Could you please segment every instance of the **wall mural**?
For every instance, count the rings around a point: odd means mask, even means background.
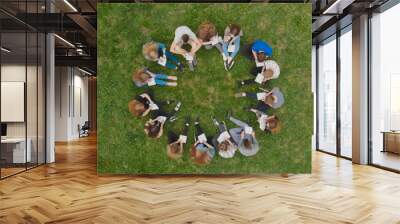
[[[98,4],[98,97],[98,172],[112,174],[190,174],[309,173],[311,169],[311,138],[313,126],[313,113],[311,85],[311,4],[267,4]]]

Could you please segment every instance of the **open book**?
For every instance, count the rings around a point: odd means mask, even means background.
[[[198,136],[198,140],[200,143],[204,143],[207,142],[207,138],[205,134],[204,133]]]
[[[147,82],[148,86],[152,86],[156,85],[155,78],[152,78]]]
[[[165,66],[167,61],[167,60],[166,56],[164,56],[159,58],[158,59],[158,64],[163,65],[161,66]]]
[[[249,126],[246,126],[244,131],[245,131],[246,134],[252,134],[253,132],[253,128]]]
[[[223,142],[228,139],[230,138],[230,136],[228,132],[226,131],[222,133],[221,133],[219,137],[217,138],[217,142],[219,143]]]
[[[185,143],[187,142],[187,136],[181,135],[180,135],[178,140],[180,140],[180,142]]]
[[[255,82],[260,83],[258,84],[262,84],[264,80],[264,75],[261,73],[259,73],[256,77]]]

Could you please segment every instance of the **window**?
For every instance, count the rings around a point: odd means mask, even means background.
[[[333,36],[323,43],[319,45],[318,52],[318,122],[318,149],[324,151],[332,153],[336,153],[336,75],[336,36]]]
[[[399,4],[381,13],[374,15],[371,20],[371,63],[372,67],[371,76],[371,96],[370,100],[371,108],[370,114],[371,118],[371,139],[372,143],[371,160],[373,164],[397,170],[400,170],[400,111],[400,64],[398,58],[398,54],[400,51],[400,32],[396,28],[400,19],[400,6]]]
[[[15,26],[11,29],[5,24],[0,31],[0,44],[1,48],[0,67],[0,83],[1,96],[0,113],[7,116],[1,117],[2,135],[0,147],[0,179],[4,178],[37,166],[41,164],[45,163],[45,60],[46,56],[45,47],[46,41],[45,34],[37,31],[22,24],[21,26]],[[18,6],[22,10],[21,13],[35,13],[41,11],[40,7],[45,2],[41,1],[33,2],[19,2]],[[8,15],[0,12],[0,17],[10,21],[14,21],[14,19]],[[13,111],[9,105],[15,106]]]
[[[340,154],[345,157],[352,158],[352,35],[351,26],[349,26],[343,30],[340,39]]]

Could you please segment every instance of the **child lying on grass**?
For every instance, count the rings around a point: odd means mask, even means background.
[[[152,41],[149,42],[143,45],[143,54],[146,59],[152,61],[157,61],[158,64],[165,67],[176,70],[182,71],[183,69],[183,65],[172,53],[167,50],[164,44]]]
[[[143,68],[137,70],[132,77],[132,81],[134,82],[137,87],[150,86],[158,85],[159,86],[177,86],[177,77],[175,76],[168,76],[164,74],[157,74],[150,72],[147,68]]]

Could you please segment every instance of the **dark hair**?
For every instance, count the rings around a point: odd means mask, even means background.
[[[176,159],[181,158],[182,154],[181,149],[181,145],[179,143],[175,142],[170,144],[167,147],[167,153],[168,157],[172,159]]]
[[[257,52],[257,57],[258,61],[261,61],[259,62],[264,61],[266,60],[266,56],[264,52],[259,52],[258,54]]]
[[[161,128],[161,123],[158,121],[156,121],[152,123],[146,123],[145,125],[145,129],[148,136],[152,138],[157,138]]]
[[[187,43],[189,40],[189,35],[185,34],[184,35],[183,34],[181,38],[184,43]]]
[[[229,27],[230,29],[230,33],[236,36],[239,35],[240,31],[241,31],[241,27],[239,25],[235,24],[231,24]]]
[[[252,142],[248,139],[247,138],[243,140],[243,144],[245,148],[250,150],[252,147]]]
[[[208,155],[207,151],[203,152],[200,152],[200,154],[195,153],[197,152],[196,145],[193,145],[191,151],[191,158],[196,164],[201,165],[206,164],[210,162],[212,158]]]

